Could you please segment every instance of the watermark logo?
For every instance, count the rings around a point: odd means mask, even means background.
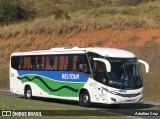
[[[25,111],[21,110],[23,111],[18,110],[12,111],[5,110],[4,112],[4,110],[0,112],[2,112],[0,115],[1,116],[9,117],[10,116],[22,116],[20,117],[25,116],[42,116],[42,115],[41,111],[33,111],[25,110],[27,111],[23,110]]]
[[[2,116],[11,116],[11,111],[2,111]]]

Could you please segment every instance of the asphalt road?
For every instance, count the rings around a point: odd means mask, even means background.
[[[111,113],[115,114],[122,115],[135,118],[150,119],[160,119],[160,116],[132,116],[137,112],[137,113],[139,112],[143,112],[148,113],[155,112],[159,114],[160,115],[160,103],[146,102],[144,101],[143,103],[139,104],[125,104],[119,105],[121,106],[115,109],[112,108],[111,105],[94,104],[90,107],[86,109],[90,110],[94,110],[102,112]],[[77,102],[61,100],[50,99],[44,98],[36,98],[36,100],[40,100],[48,102],[53,102],[66,104],[68,105],[79,106]],[[23,98],[23,96],[16,95],[12,93],[11,93],[8,91],[0,91],[0,96],[11,96],[19,98]]]

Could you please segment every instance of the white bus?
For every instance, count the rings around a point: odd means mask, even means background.
[[[137,58],[133,53],[124,50],[111,48],[89,47],[70,47],[68,48],[53,48],[49,50],[36,51],[26,52],[12,53],[10,60],[10,91],[14,93],[22,95],[24,94],[25,98],[30,99],[34,96],[38,97],[42,97],[62,99],[79,101],[80,105],[88,106],[92,103],[97,103],[110,104],[117,105],[125,103],[138,103],[143,101],[143,83],[141,71],[140,67],[140,63],[145,65],[146,74],[149,72],[149,65],[145,61],[139,60]]]

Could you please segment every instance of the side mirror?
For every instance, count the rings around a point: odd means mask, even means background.
[[[106,71],[109,72],[111,72],[111,65],[109,61],[105,59],[99,58],[93,58],[93,60],[98,61],[105,63],[106,67]]]
[[[145,66],[146,73],[149,73],[149,64],[146,62],[142,60],[137,60]]]

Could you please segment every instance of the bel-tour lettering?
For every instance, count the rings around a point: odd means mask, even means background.
[[[76,79],[74,80],[79,79],[79,74],[62,74],[62,79]]]

